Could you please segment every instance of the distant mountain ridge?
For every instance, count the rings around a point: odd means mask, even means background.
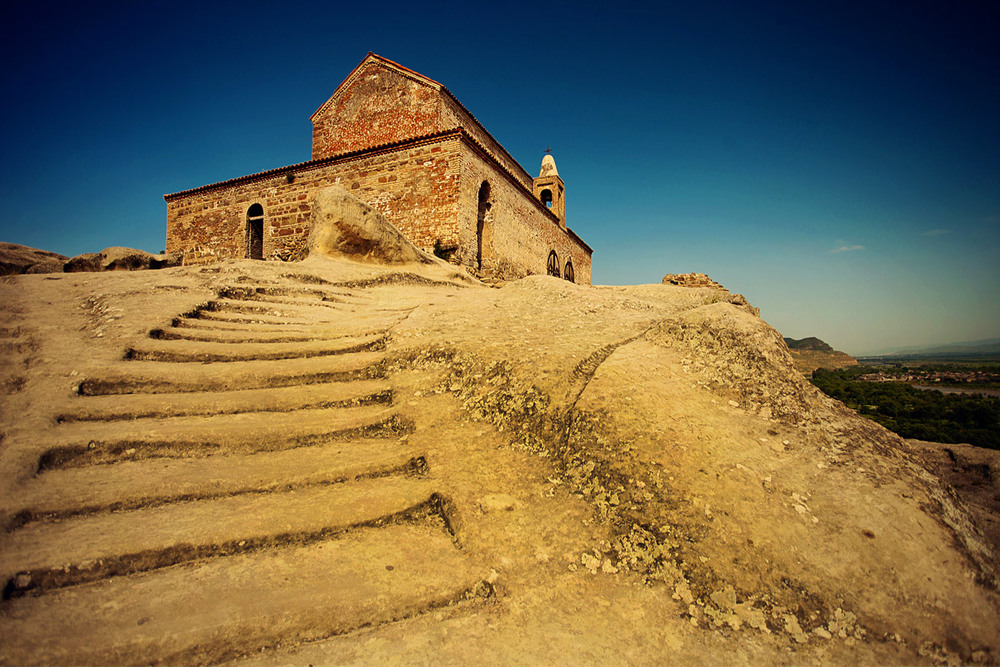
[[[902,348],[890,353],[883,354],[878,356],[932,355],[966,354],[971,355],[1000,355],[1000,338],[985,339],[929,346],[910,346]]]

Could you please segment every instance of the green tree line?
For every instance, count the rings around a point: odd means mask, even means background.
[[[835,370],[818,369],[812,373],[812,382],[826,394],[841,401],[859,413],[878,422],[890,430],[904,437],[946,443],[966,443],[993,449],[1000,449],[1000,398],[965,394],[945,394],[935,391],[918,390],[902,382],[873,382],[857,380],[858,376],[870,371],[862,366]]]

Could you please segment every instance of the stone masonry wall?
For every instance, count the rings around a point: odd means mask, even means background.
[[[562,272],[568,259],[572,261],[576,283],[591,284],[591,258],[589,252],[543,210],[544,206],[528,192],[518,187],[505,176],[475,148],[466,143],[462,147],[462,167],[459,197],[458,231],[461,246],[457,258],[461,264],[474,267],[476,262],[478,195],[483,180],[489,181],[491,207],[484,232],[483,275],[511,279],[531,274],[546,274],[547,261],[550,250],[556,250]]]
[[[183,251],[186,264],[248,257],[246,222],[247,211],[252,204],[260,203],[264,210],[264,258],[289,259],[302,245],[308,233],[312,203],[318,190],[337,183],[385,215],[412,242],[423,250],[432,251],[437,240],[444,246],[458,244],[458,231],[455,223],[460,165],[459,137],[446,137],[424,144],[326,164],[293,168],[268,176],[186,194],[181,193],[168,199],[167,246],[169,252]],[[295,176],[289,183],[289,173]]]
[[[440,116],[440,95],[438,91],[375,62],[369,62],[355,74],[335,102],[323,108],[313,119],[313,140],[312,159],[318,159],[342,153],[374,147],[436,132],[443,129]]]
[[[400,141],[461,126],[529,189],[533,186],[531,177],[455,98],[433,86],[418,81],[376,61],[370,61],[353,74],[335,101],[319,111],[313,119],[312,160]]]

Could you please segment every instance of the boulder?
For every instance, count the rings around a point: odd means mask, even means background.
[[[179,252],[175,252],[173,253],[166,253],[155,255],[150,258],[149,267],[147,268],[153,269],[168,268],[183,265],[183,253]]]
[[[673,285],[687,287],[710,287],[725,290],[722,285],[709,278],[706,274],[700,273],[688,273],[684,274],[666,274],[662,280],[662,284]]]
[[[130,248],[118,247],[110,247],[101,251],[103,269],[108,271],[119,270],[133,270],[149,268],[150,260],[154,255],[145,251]]]
[[[63,270],[68,273],[81,272],[98,272],[103,269],[102,258],[99,253],[86,253],[76,256],[68,260],[64,265]]]
[[[103,270],[136,270],[166,268],[172,266],[181,266],[182,253],[155,254],[131,248],[119,247],[110,247],[101,251]]]
[[[308,240],[296,259],[314,256],[343,256],[357,261],[390,264],[419,263],[432,263],[436,260],[413,245],[382,215],[363,202],[351,195],[342,186],[332,186],[319,191],[313,207]]]
[[[36,263],[28,267],[22,272],[26,274],[61,273],[64,269],[64,259],[52,259]]]

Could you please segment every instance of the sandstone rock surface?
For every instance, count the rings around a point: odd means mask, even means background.
[[[58,271],[62,271],[62,265],[68,259],[64,256],[59,254],[22,245],[4,242],[0,242],[0,275],[14,275],[26,273],[44,273]]]
[[[0,663],[473,664],[717,664],[876,664],[991,663],[1000,656],[997,532],[986,528],[996,500],[982,489],[968,502],[959,483],[942,481],[941,450],[904,441],[821,394],[797,372],[782,337],[747,304],[720,297],[720,290],[669,285],[585,286],[536,275],[493,290],[471,283],[451,266],[419,259],[386,266],[324,252],[302,263],[240,261],[161,272],[112,272],[12,277],[0,284],[0,339],[5,357],[0,397],[0,510],[7,532],[0,553],[0,578],[5,586]],[[955,460],[978,472],[981,460],[953,448]]]
[[[662,280],[662,284],[667,284],[688,287],[708,287],[725,290],[723,286],[710,278],[707,274],[699,273],[688,273],[684,274],[666,274]]]
[[[117,271],[124,270],[128,271],[165,268],[181,265],[181,257],[179,253],[155,254],[133,248],[119,247],[109,247],[97,253],[86,253],[73,257],[66,262],[62,270],[68,273],[83,272]]]
[[[382,215],[363,202],[351,195],[342,186],[329,186],[317,194],[310,224],[309,236],[301,257],[343,257],[362,262],[390,264],[418,263],[429,264],[435,260],[414,246]]]

